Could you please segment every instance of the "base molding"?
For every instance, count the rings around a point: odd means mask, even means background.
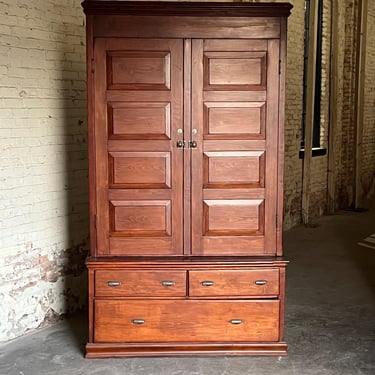
[[[161,343],[138,343],[134,344],[130,343],[123,344],[119,343],[88,343],[86,346],[86,358],[132,357],[192,356],[194,355],[211,356],[287,356],[287,345],[285,342],[267,343],[188,343],[175,343],[171,344]]]

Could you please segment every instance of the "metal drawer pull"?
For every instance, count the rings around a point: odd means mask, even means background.
[[[214,285],[214,282],[212,281],[208,281],[208,280],[206,281],[202,281],[201,284],[203,286],[208,286],[206,287]]]
[[[231,324],[235,325],[242,324],[243,322],[243,320],[241,319],[233,319],[229,321]]]
[[[269,282],[266,280],[256,280],[255,283],[257,285],[265,285]]]
[[[164,286],[170,287],[168,286],[174,286],[175,284],[175,282],[173,281],[165,280],[160,283]]]
[[[108,286],[113,287],[117,287],[121,285],[121,282],[117,281],[108,281],[107,284]]]
[[[143,319],[133,319],[132,322],[133,324],[140,325],[144,324],[147,322]]]

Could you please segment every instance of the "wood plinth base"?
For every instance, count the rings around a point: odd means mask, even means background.
[[[207,356],[248,356],[252,355],[261,356],[287,356],[287,345],[284,341],[278,343],[213,343],[205,344],[183,343],[165,344],[161,343],[143,344],[124,344],[102,343],[88,343],[86,346],[86,358],[130,357],[140,357],[183,356],[194,356],[198,355]]]

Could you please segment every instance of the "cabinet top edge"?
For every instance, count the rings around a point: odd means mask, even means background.
[[[110,14],[117,15],[160,16],[184,16],[207,17],[288,17],[293,7],[290,3],[246,3],[198,2],[177,2],[135,1],[113,0],[83,0],[82,6],[86,15],[106,15]]]

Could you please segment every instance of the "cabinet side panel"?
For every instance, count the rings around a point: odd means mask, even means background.
[[[95,256],[97,253],[97,236],[95,223],[96,221],[96,175],[95,171],[96,167],[95,158],[95,125],[94,121],[95,105],[95,97],[93,88],[94,86],[93,65],[94,57],[93,44],[94,46],[93,35],[92,16],[86,16],[86,46],[87,66],[87,70],[86,74],[87,78],[87,112],[88,134],[88,149],[89,171],[89,195],[90,217],[90,252],[91,256]]]
[[[285,85],[286,63],[287,21],[284,17],[281,21],[280,55],[280,64],[279,87],[279,120],[278,143],[278,184],[277,207],[278,216],[277,227],[277,256],[283,256],[283,211],[284,189],[284,165],[285,143],[284,133],[285,125]]]
[[[268,43],[267,72],[267,111],[266,115],[267,119],[266,132],[266,161],[265,184],[266,188],[265,207],[265,226],[266,230],[265,243],[265,254],[271,254],[276,255],[276,231],[278,182],[277,180],[278,164],[278,121],[279,77],[279,39],[270,39]]]

